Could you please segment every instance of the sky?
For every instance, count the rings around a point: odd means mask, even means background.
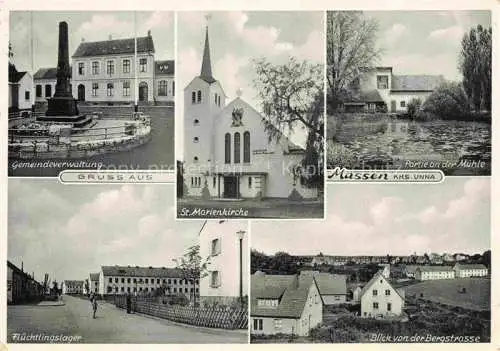
[[[110,34],[113,39],[134,38],[134,12],[92,12],[82,11],[78,12],[34,11],[13,11],[10,17],[10,40],[14,53],[13,62],[20,71],[36,72],[40,67],[57,67],[58,47],[58,23],[65,20],[68,24],[69,38],[69,49],[70,59],[83,38],[86,42],[108,40]],[[137,36],[147,36],[147,30],[151,30],[156,52],[154,57],[158,60],[174,58],[174,12],[136,12],[137,30]],[[30,47],[30,43],[33,34],[33,49],[34,69],[30,68],[32,57]],[[30,21],[32,13],[32,28]]]
[[[92,272],[99,272],[101,265],[129,265],[165,267],[174,267],[173,258],[181,257],[187,248],[198,243],[198,234],[204,222],[199,220],[187,221],[175,221],[174,194],[175,187],[171,185],[76,185],[70,186],[61,184],[55,179],[9,179],[8,209],[8,259],[20,268],[23,261],[25,271],[35,273],[35,279],[42,280],[45,272],[49,273],[51,279],[61,281],[65,279],[83,280]]]
[[[286,63],[290,56],[316,63],[324,64],[324,12],[299,12],[178,12],[177,94],[179,101],[176,107],[177,149],[177,158],[182,160],[183,139],[182,135],[183,125],[183,91],[193,78],[200,74],[205,35],[205,27],[208,23],[213,76],[220,82],[227,96],[226,103],[230,102],[235,98],[237,89],[242,89],[242,98],[259,111],[261,109],[251,82],[255,78],[252,60],[264,57],[271,62],[277,64]],[[207,14],[211,17],[207,23]],[[304,135],[297,135],[298,140]]]
[[[252,221],[252,249],[271,254],[281,251],[299,255],[315,255],[320,253],[334,255],[402,255],[432,253],[482,253],[491,248],[490,207],[490,177],[449,177],[439,184],[330,184],[327,189],[327,219],[322,221]]]
[[[442,74],[446,79],[458,81],[462,79],[458,67],[458,59],[460,51],[461,39],[466,32],[480,24],[484,27],[491,27],[491,13],[487,11],[368,11],[364,14],[376,20],[379,26],[379,34],[378,47],[384,51],[380,62],[381,66],[393,66],[393,73],[402,75],[409,74]]]

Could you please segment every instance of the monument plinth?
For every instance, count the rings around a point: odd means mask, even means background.
[[[76,100],[72,96],[70,80],[71,75],[69,57],[68,24],[64,21],[59,23],[58,63],[57,68],[57,78],[54,96],[48,100],[48,108],[44,116],[37,117],[37,120],[43,122],[70,123],[75,127],[82,127],[91,122],[92,118],[89,116],[79,114]]]

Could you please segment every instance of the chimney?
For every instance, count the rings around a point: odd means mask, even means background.
[[[109,34],[108,40],[112,40],[112,36],[113,35]]]
[[[148,30],[147,32],[147,36],[150,37],[151,37],[151,30]]]

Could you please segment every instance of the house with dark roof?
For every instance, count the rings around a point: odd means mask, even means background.
[[[27,110],[31,110],[34,101],[32,92],[33,88],[33,81],[31,76],[28,72],[24,71],[21,72],[16,69],[15,65],[9,62],[8,71],[8,102],[9,112],[13,112]]]
[[[306,274],[302,275],[267,275],[261,272],[256,272],[251,278],[251,308],[250,315],[251,333],[260,335],[285,334],[304,336],[309,335],[310,330],[322,323],[323,303],[316,279],[313,275]]]
[[[415,279],[423,281],[424,280],[430,280],[451,279],[455,279],[455,272],[451,266],[435,266],[423,265],[418,267],[415,272]]]
[[[135,49],[135,38],[116,39],[110,38],[104,41],[90,42],[82,41],[72,56],[72,86],[73,96],[81,102],[86,101],[90,103],[128,103],[135,102],[136,91],[138,103],[145,104],[158,103],[166,103],[173,104],[175,93],[175,65],[173,60],[155,61],[155,51],[154,42],[149,30],[147,36],[137,38],[137,62],[134,61]],[[137,82],[135,77],[137,71]]]
[[[347,298],[347,277],[344,275],[340,275],[323,272],[315,271],[309,271],[305,270],[300,272],[300,275],[306,275],[313,276],[315,279],[321,296],[323,301],[324,305],[332,305],[345,303]]]
[[[226,104],[227,96],[221,84],[214,76],[210,55],[208,28],[205,33],[205,39],[200,74],[194,77],[184,89],[184,169],[189,170],[184,179],[184,197],[209,199],[276,198],[303,199],[317,199],[321,194],[317,187],[310,187],[298,180],[293,171],[283,171],[283,165],[300,165],[306,150],[273,126],[264,124],[264,116],[242,98],[242,89],[235,92],[236,97]],[[270,141],[267,133],[268,129],[274,129],[280,136],[278,143]]]
[[[53,96],[55,92],[55,88],[57,80],[57,67],[52,67],[48,68],[41,68],[37,70],[33,77],[34,81],[35,91],[35,102],[39,103],[43,103]]]
[[[404,297],[404,290],[400,289],[395,289],[384,276],[381,271],[378,271],[367,284],[363,287],[359,293],[361,304],[361,317],[387,317],[398,316],[402,314],[405,300]]]
[[[360,76],[351,83],[348,88],[348,98],[344,103],[344,110],[347,112],[377,112],[406,113],[408,104],[413,99],[420,99],[423,103],[431,93],[445,81],[443,75],[397,75],[393,73],[393,67],[375,67],[362,70]]]
[[[40,300],[44,293],[42,284],[36,281],[33,276],[25,272],[21,264],[21,268],[19,268],[11,262],[7,260],[7,303],[12,304]]]
[[[466,264],[458,263],[458,262],[454,265],[453,269],[455,272],[455,277],[458,278],[481,277],[489,276],[488,275],[488,269],[485,265],[481,264]]]
[[[186,277],[182,270],[177,268],[155,267],[125,266],[116,266],[102,266],[99,275],[99,294],[104,295],[125,294],[130,293],[136,295],[142,295],[155,294],[157,289],[162,289],[166,295],[178,295],[183,294],[189,299],[199,294],[199,279],[195,279],[194,283],[188,279]]]

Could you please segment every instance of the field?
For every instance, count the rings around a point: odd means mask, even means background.
[[[489,279],[475,278],[461,278],[463,279],[442,280],[426,281],[409,286],[405,290],[406,295],[420,297],[426,300],[436,302],[447,305],[460,307],[477,311],[490,310],[490,298],[491,282]],[[466,293],[461,293],[462,288],[466,289]]]

